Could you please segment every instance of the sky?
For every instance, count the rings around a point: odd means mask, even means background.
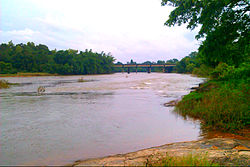
[[[32,42],[36,44],[45,44],[51,49],[64,50],[69,49],[73,49],[81,51],[85,51],[85,49],[91,49],[95,52],[100,52],[111,53],[117,61],[125,63],[133,59],[135,62],[140,63],[147,61],[167,60],[175,58],[180,59],[186,56],[193,51],[196,51],[199,46],[199,42],[195,39],[198,29],[192,30],[186,29],[186,25],[180,26],[168,27],[163,25],[174,8],[170,6],[161,6],[161,0],[0,0],[0,43],[7,43],[12,40],[13,44]]]

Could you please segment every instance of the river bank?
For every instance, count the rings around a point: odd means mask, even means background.
[[[202,120],[202,125],[213,130],[214,129],[219,129],[226,132],[235,132],[245,128],[249,128],[249,100],[249,85],[246,80],[226,81],[214,80],[210,80],[203,84],[202,84],[189,94],[184,96],[181,101],[178,102],[176,106],[176,112],[185,117],[187,116],[198,119]]]
[[[209,161],[216,163],[220,165],[230,165],[234,166],[237,165],[242,165],[246,166],[249,165],[250,153],[250,146],[249,140],[242,140],[226,138],[215,138],[213,139],[206,139],[195,141],[183,142],[173,143],[141,150],[125,154],[121,154],[99,158],[83,160],[76,161],[72,166],[133,166],[145,166],[156,163],[162,160],[166,155],[166,154],[172,157],[181,157],[186,156],[190,154],[194,155],[205,156],[207,157]]]
[[[43,76],[57,76],[60,74],[56,74],[44,73],[17,73],[15,74],[0,74],[0,77],[28,77]]]

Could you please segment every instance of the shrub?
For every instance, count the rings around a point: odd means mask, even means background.
[[[6,80],[0,80],[0,89],[5,88],[9,88],[10,83]]]
[[[203,64],[201,66],[193,69],[192,73],[198,76],[203,77],[208,77],[213,69],[212,68],[207,66]]]
[[[177,107],[176,111],[180,113],[181,115],[185,116],[189,116],[202,119],[203,124],[209,127],[218,128],[225,131],[233,131],[241,129],[250,124],[250,117],[248,101],[249,97],[249,84],[242,83],[237,85],[227,82],[223,82],[219,84],[218,83],[219,87],[211,89],[207,91],[201,92],[196,91],[191,93],[187,95],[178,103],[176,107]]]
[[[233,67],[235,66],[230,66],[225,63],[221,63],[215,68],[211,74],[211,77],[214,79],[227,81],[234,80],[249,80],[250,76],[250,63],[248,62],[244,62],[246,63],[242,63],[238,68]]]
[[[195,155],[189,154],[181,157],[177,157],[169,156],[167,153],[166,156],[161,159],[160,161],[152,163],[150,161],[148,166],[219,166],[219,164],[213,163],[210,161],[208,159],[206,155]]]

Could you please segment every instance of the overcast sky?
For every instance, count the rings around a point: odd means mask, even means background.
[[[198,46],[198,42],[194,38],[197,31],[192,31],[188,30],[183,26],[168,27],[163,24],[167,20],[170,13],[174,8],[169,6],[161,7],[161,0],[0,0],[0,43],[6,43],[12,40],[14,44],[32,42],[36,44],[45,44],[51,49],[73,49],[80,50],[91,49],[95,52],[111,52],[117,61],[125,63],[131,59],[139,63],[149,60],[149,61],[166,60],[174,58],[180,59],[186,56],[191,52],[197,50]]]

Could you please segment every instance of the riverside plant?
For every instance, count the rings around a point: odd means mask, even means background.
[[[78,79],[78,82],[86,82],[86,80],[82,77]]]
[[[3,88],[5,89],[10,87],[10,83],[6,80],[0,80],[0,89],[4,89]]]
[[[219,164],[214,163],[209,160],[208,159],[206,155],[194,155],[190,154],[180,157],[169,156],[166,152],[166,156],[163,157],[159,160],[155,162],[151,162],[149,159],[148,166],[219,166]]]
[[[224,131],[229,131],[233,132],[234,131],[239,130],[249,125],[249,121],[250,117],[248,100],[249,98],[249,84],[243,83],[236,85],[232,83],[228,82],[221,82],[217,81],[215,82],[209,82],[204,86],[198,89],[201,91],[196,90],[187,95],[178,103],[176,107],[176,111],[185,117],[188,116],[201,119],[203,124],[207,127],[212,128],[218,128]],[[211,86],[211,84],[215,85],[217,86]],[[204,89],[204,91],[201,90]]]

